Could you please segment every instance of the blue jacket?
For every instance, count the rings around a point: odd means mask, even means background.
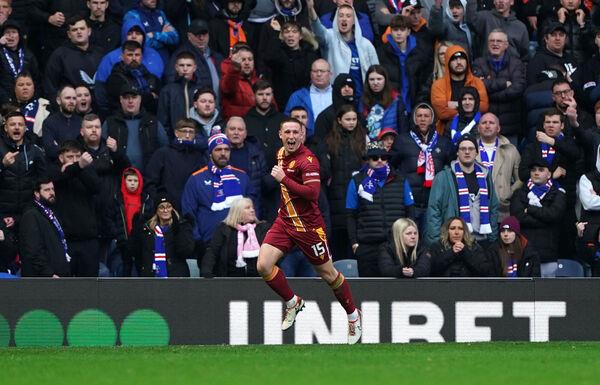
[[[310,90],[307,86],[292,93],[286,105],[284,113],[289,116],[293,107],[301,106],[305,108],[307,112],[308,116],[308,124],[306,137],[308,138],[314,135],[314,125],[315,117],[312,109],[312,105],[310,97]]]
[[[271,173],[268,172],[265,155],[261,144],[256,137],[248,136],[244,145],[248,147],[248,169],[246,170],[252,190],[258,199],[253,202],[257,217],[262,219],[261,201],[260,197],[262,196],[262,185],[264,176]]]
[[[213,200],[213,192],[212,177],[213,175],[207,165],[192,174],[186,183],[183,191],[182,200],[182,209],[184,214],[191,214],[196,221],[196,225],[194,229],[194,238],[206,243],[210,241],[218,224],[224,220],[230,210],[211,211],[211,207]],[[256,197],[249,182],[249,178],[245,172],[236,168],[232,168],[233,174],[239,179],[242,195],[256,201]]]

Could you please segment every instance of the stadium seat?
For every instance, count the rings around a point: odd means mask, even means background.
[[[197,260],[195,259],[186,259],[190,272],[190,277],[200,277],[200,271],[198,267]]]
[[[557,261],[558,267],[556,273],[556,277],[585,277],[585,272],[583,266],[578,262],[574,260],[564,259],[560,259]]]
[[[350,278],[351,277],[359,277],[357,265],[357,261],[353,259],[344,259],[342,260],[338,260],[333,263],[334,267],[346,277]]]

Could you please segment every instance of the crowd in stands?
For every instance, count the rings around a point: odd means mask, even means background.
[[[558,259],[575,259],[589,266],[593,275],[600,275],[600,7],[593,1],[565,0],[0,0],[0,271],[26,277],[191,276],[187,260],[194,259],[203,277],[257,276],[256,260],[261,242],[278,212],[281,188],[270,172],[278,160],[280,123],[290,116],[303,124],[304,143],[320,166],[321,188],[319,199],[334,260],[357,259],[360,277],[555,277]],[[314,276],[314,272],[299,250],[291,250],[280,264],[287,276]]]

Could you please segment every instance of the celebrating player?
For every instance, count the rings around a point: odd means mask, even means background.
[[[277,155],[277,162],[270,174],[281,184],[281,201],[278,216],[266,236],[261,247],[257,263],[258,272],[273,290],[287,302],[281,329],[286,330],[292,326],[298,313],[305,307],[305,301],[294,293],[288,283],[283,271],[276,266],[277,261],[295,244],[299,247],[321,277],[329,284],[338,300],[348,315],[348,344],[354,344],[359,340],[362,334],[361,314],[354,304],[349,285],[343,275],[335,269],[332,263],[325,230],[325,224],[318,206],[318,198],[320,190],[320,169],[318,161],[312,152],[303,145],[304,131],[301,123],[297,119],[289,118],[282,121],[279,130],[279,136],[283,144]]]

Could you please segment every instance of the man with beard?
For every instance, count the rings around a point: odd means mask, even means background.
[[[155,113],[157,107],[158,97],[160,89],[160,81],[154,74],[150,73],[142,63],[143,59],[143,48],[141,44],[135,41],[126,41],[122,47],[122,60],[114,66],[107,80],[107,92],[109,99],[111,112],[118,108],[119,93],[124,84],[129,84],[135,86],[141,93],[145,108],[151,112]]]
[[[92,87],[95,82],[95,76],[97,68],[102,58],[102,51],[98,48],[90,44],[90,40],[91,30],[87,21],[84,17],[80,16],[67,21],[69,42],[55,50],[49,57],[45,72],[44,81],[44,90],[47,96],[51,97],[55,95],[57,90],[64,84],[86,84]]]
[[[455,117],[458,112],[458,101],[463,87],[469,86],[477,89],[480,98],[479,111],[483,113],[488,111],[488,98],[486,89],[482,80],[474,76],[471,70],[466,50],[458,45],[447,48],[445,56],[445,71],[442,77],[434,81],[431,88],[431,100],[436,116],[439,120],[436,126],[438,133],[443,134],[446,126],[451,119]]]
[[[215,230],[219,223],[225,219],[233,202],[242,197],[249,197],[255,202],[257,198],[251,188],[247,174],[243,171],[229,165],[231,150],[231,145],[225,134],[219,133],[210,137],[208,142],[209,150],[209,162],[207,166],[198,170],[191,175],[185,184],[182,197],[182,209],[184,214],[191,214],[197,222],[194,228],[194,237],[196,241],[196,255],[199,263],[205,251],[205,247],[210,241]]]
[[[230,57],[224,60],[221,64],[222,77],[220,81],[220,87],[223,112],[226,119],[232,116],[244,116],[255,104],[252,88],[258,79],[255,69],[254,55],[250,47],[244,43],[238,43],[232,49],[232,53]]]
[[[74,87],[70,85],[65,85],[57,92],[56,103],[58,104],[59,110],[50,114],[44,121],[42,128],[42,140],[47,159],[53,160],[57,158],[58,153],[58,149],[65,140],[73,140],[78,136],[81,125],[82,119],[80,115],[76,114],[76,92]]]
[[[10,228],[17,224],[23,211],[30,202],[35,181],[46,173],[46,161],[42,150],[34,144],[33,136],[26,134],[25,119],[19,110],[7,113],[3,132],[0,136],[0,158],[1,162],[0,183],[0,217],[4,216],[5,225]]]
[[[211,135],[213,130],[221,132],[225,125],[225,121],[220,111],[216,107],[216,96],[213,90],[209,88],[198,89],[194,94],[193,106],[189,111],[189,117],[197,122],[199,129],[197,133],[197,139],[206,142]]]
[[[251,28],[249,23],[245,23],[251,10],[257,2],[250,0],[223,0],[223,7],[214,18],[210,18],[209,25],[210,35],[215,37],[209,41],[211,49],[223,57],[228,57],[233,54],[235,45],[241,43],[249,44],[254,41],[255,28]]]
[[[70,263],[71,258],[68,253],[68,248],[61,223],[53,211],[56,200],[53,182],[47,178],[37,179],[32,193],[34,197],[33,205],[23,215],[19,233],[20,256],[22,260],[22,277],[47,277],[58,278],[71,276]]]
[[[27,130],[34,133],[40,139],[42,135],[42,126],[44,121],[50,114],[48,107],[50,103],[47,99],[36,97],[36,93],[34,80],[30,72],[24,71],[17,76],[14,87],[14,95],[13,104],[19,107],[25,118]]]

